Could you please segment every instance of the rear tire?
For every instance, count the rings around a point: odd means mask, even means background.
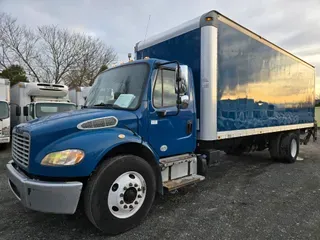
[[[105,233],[114,235],[124,232],[138,225],[147,215],[152,205],[155,196],[156,188],[156,179],[152,167],[144,160],[138,156],[130,155],[121,155],[106,160],[89,179],[84,192],[84,206],[85,212],[89,220],[99,229]]]
[[[294,163],[299,153],[299,145],[300,138],[299,140],[299,135],[295,133],[288,133],[283,136],[281,140],[280,150],[281,158],[285,163]]]

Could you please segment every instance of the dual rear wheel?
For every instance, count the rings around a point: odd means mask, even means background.
[[[287,133],[280,133],[276,135],[270,140],[269,145],[269,151],[272,158],[278,161],[282,161],[288,163],[294,163],[298,157],[300,144],[299,133],[295,132],[289,132]]]

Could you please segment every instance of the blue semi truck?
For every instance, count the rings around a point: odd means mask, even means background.
[[[164,189],[173,190],[204,180],[208,166],[217,161],[217,151],[223,151],[228,154],[238,155],[244,152],[268,149],[272,158],[292,164],[298,156],[300,143],[306,144],[311,137],[316,138],[316,127],[314,118],[315,70],[313,66],[277,46],[215,11],[211,11],[197,18],[159,35],[138,43],[135,48],[136,60],[104,71],[96,79],[82,109],[41,118],[16,126],[13,131],[12,160],[6,165],[11,190],[24,206],[37,211],[72,215],[78,207],[83,207],[88,219],[101,231],[111,234],[121,233],[139,224],[149,212],[156,194],[163,194]]]

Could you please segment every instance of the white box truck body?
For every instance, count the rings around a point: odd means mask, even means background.
[[[10,109],[9,105],[10,101],[10,83],[8,79],[0,78],[0,145],[11,142],[10,141]]]
[[[69,92],[69,97],[70,101],[76,105],[77,109],[80,109],[82,105],[83,107],[85,104],[85,102],[91,88],[92,87],[76,87],[78,88],[70,89]]]
[[[68,87],[64,85],[59,84],[39,83],[22,83],[22,82],[15,85],[11,88],[11,101],[16,107],[13,108],[11,112],[12,123],[12,127],[17,125],[37,118],[46,116],[57,113],[62,112],[68,111],[76,109],[75,104],[71,103],[68,97]],[[21,115],[21,109],[23,110]]]

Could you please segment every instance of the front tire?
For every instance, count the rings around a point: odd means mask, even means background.
[[[138,156],[130,155],[121,155],[106,160],[89,179],[84,192],[84,204],[85,212],[90,221],[99,229],[105,233],[110,234],[118,234],[126,231],[138,225],[147,215],[152,205],[155,196],[156,188],[156,179],[152,167],[144,160]]]

